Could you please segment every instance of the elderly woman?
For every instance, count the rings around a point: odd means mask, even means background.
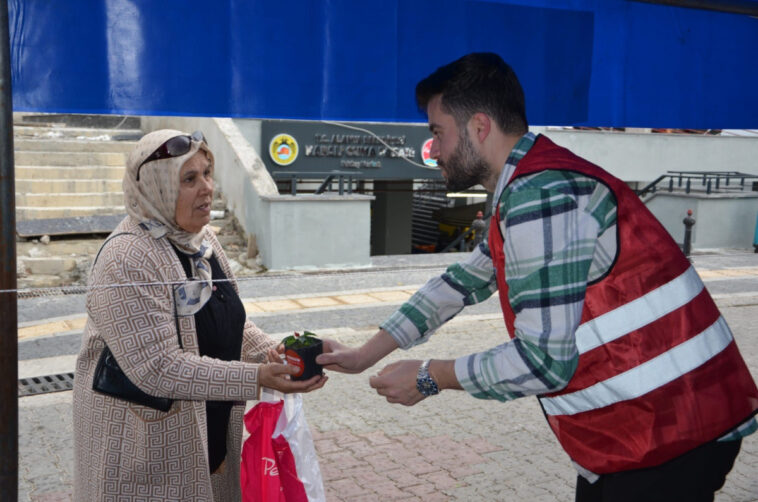
[[[297,369],[277,362],[276,343],[247,319],[226,257],[213,232],[208,227],[213,191],[213,156],[202,134],[160,129],[144,136],[129,156],[123,184],[128,215],[104,243],[92,267],[86,304],[88,317],[77,362],[74,391],[75,477],[74,499],[78,502],[99,500],[224,501],[240,499],[240,453],[242,418],[246,400],[257,400],[262,386],[286,392],[306,392],[322,387],[327,377],[316,377],[304,382],[294,382],[287,376]],[[97,366],[108,349],[128,381],[148,395],[172,400],[166,412],[139,401],[107,394],[92,388]]]

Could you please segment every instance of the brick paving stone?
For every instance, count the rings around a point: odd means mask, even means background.
[[[66,486],[56,472],[52,474],[47,474],[41,477],[31,478],[26,481],[34,487],[34,489],[31,494],[32,498],[45,496],[49,495],[59,497],[69,493],[70,488],[72,493],[72,486]]]
[[[480,463],[484,462],[484,457],[472,451],[465,448],[458,447],[447,454],[453,455],[457,458],[459,462],[467,464],[473,464]]]
[[[338,464],[329,462],[328,460],[321,456],[319,460],[319,465],[321,474],[324,481],[331,480],[342,479],[344,471]]]
[[[332,489],[338,493],[340,497],[351,501],[355,496],[371,494],[366,488],[358,485],[353,479],[341,479],[332,482],[330,485]]]
[[[377,431],[360,435],[367,440],[373,445],[379,445],[391,443],[394,440],[396,440],[396,438],[391,439],[381,431]]]
[[[345,448],[349,449],[356,457],[361,458],[371,455],[375,453],[374,447],[366,441],[361,441],[345,445]]]
[[[32,494],[30,497],[31,502],[72,502],[73,492],[71,491],[66,491],[64,492],[60,492],[48,493],[37,495]]]
[[[363,467],[367,465],[367,462],[356,457],[352,453],[344,451],[335,452],[322,456],[326,462],[338,465],[340,469],[347,469],[353,467]]]
[[[424,482],[425,483],[418,484],[404,488],[405,491],[412,493],[417,496],[422,497],[431,494],[436,493],[436,489],[433,484]]]
[[[387,498],[377,493],[370,494],[357,496],[351,499],[352,501],[359,502],[384,502]]]
[[[325,497],[327,501],[332,502],[342,502],[343,500],[338,491],[333,488],[329,486],[325,486]]]
[[[348,444],[357,442],[361,441],[361,438],[355,435],[350,431],[350,430],[346,429],[342,431],[341,430],[341,434],[335,436],[334,439],[337,444],[342,448]]]
[[[424,502],[447,502],[451,499],[449,496],[441,492],[435,492],[429,494],[424,497]]]
[[[385,454],[375,454],[363,458],[363,460],[370,464],[376,472],[383,472],[388,471],[402,467],[387,455]]]
[[[360,485],[370,489],[372,485],[384,483],[388,480],[385,473],[379,474],[374,471],[372,467],[359,467],[343,470],[340,477],[354,479]]]
[[[456,487],[462,484],[453,478],[446,472],[442,471],[438,471],[427,474],[421,476],[421,478],[428,482],[432,484],[439,490],[443,490]]]
[[[478,453],[488,453],[501,449],[490,442],[486,440],[478,438],[473,438],[465,441],[466,446],[472,450]]]
[[[435,472],[439,469],[431,463],[426,461],[421,461],[419,462],[408,462],[404,464],[409,472],[415,475],[420,475]]]
[[[456,479],[460,479],[481,472],[479,466],[465,465],[461,465],[445,467],[445,470],[449,472],[450,476]]]
[[[404,468],[400,468],[395,470],[387,471],[382,474],[392,481],[396,486],[401,487],[405,487],[414,485],[418,483],[418,478],[414,475]]]
[[[385,453],[397,461],[403,463],[407,462],[409,459],[416,460],[419,456],[419,452],[405,441],[398,441],[381,445],[375,447],[376,451]]]
[[[335,430],[320,431],[316,428],[312,428],[312,436],[314,440],[319,439],[331,439],[335,440],[343,435],[345,431]],[[322,425],[321,421],[318,425]]]
[[[383,500],[406,500],[414,496],[412,494],[399,488],[391,481],[387,480],[380,483],[374,483],[365,487],[370,489],[375,493],[383,497]]]
[[[341,450],[341,447],[337,445],[333,439],[314,439],[314,445],[318,453],[322,455]]]

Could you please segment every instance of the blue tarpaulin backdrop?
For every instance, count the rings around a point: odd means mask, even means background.
[[[322,0],[290,0],[286,2],[247,0],[9,0],[9,12],[14,109],[18,111],[219,116],[324,120],[425,121],[413,102],[413,90],[417,81],[439,66],[471,51],[495,51],[514,67],[526,91],[528,120],[535,125],[564,125],[691,128],[758,128],[758,19],[749,16],[617,0]]]

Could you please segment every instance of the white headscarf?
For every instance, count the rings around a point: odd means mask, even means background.
[[[176,130],[165,129],[149,133],[142,137],[127,159],[123,185],[127,213],[135,219],[156,239],[165,237],[179,250],[191,258],[193,278],[200,279],[190,281],[176,288],[176,301],[179,315],[193,315],[210,299],[212,275],[209,260],[213,252],[211,245],[204,237],[205,227],[196,233],[187,232],[176,224],[176,202],[179,194],[180,170],[184,163],[200,150],[205,151],[212,166],[214,161],[212,153],[205,142],[192,141],[190,149],[185,155],[151,161],[139,168],[140,164],[167,141],[174,137],[189,134]],[[136,180],[139,169],[139,182]]]

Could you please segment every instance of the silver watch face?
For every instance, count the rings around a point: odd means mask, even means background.
[[[423,365],[419,368],[419,372],[417,378],[417,388],[420,393],[425,396],[435,395],[440,392],[437,385],[431,377],[428,372],[428,367]]]

